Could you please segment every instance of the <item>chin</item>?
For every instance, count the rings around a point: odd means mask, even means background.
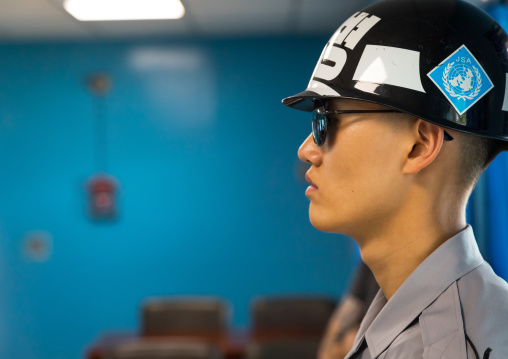
[[[320,231],[328,233],[344,234],[350,236],[352,231],[351,225],[353,221],[349,220],[346,220],[344,216],[336,215],[338,214],[332,215],[328,213],[322,211],[318,211],[311,206],[309,209],[309,217],[310,221],[313,226]]]
[[[340,230],[340,224],[339,226],[336,220],[334,221],[324,215],[320,215],[316,213],[312,213],[312,211],[309,211],[309,217],[310,221],[313,226],[314,227],[320,231],[330,233],[342,233]]]

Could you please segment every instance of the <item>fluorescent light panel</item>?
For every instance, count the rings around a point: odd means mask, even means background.
[[[185,10],[180,0],[65,0],[63,5],[66,11],[70,13],[72,16],[81,21],[105,21],[128,20],[145,20],[168,19],[178,19],[184,16]]]

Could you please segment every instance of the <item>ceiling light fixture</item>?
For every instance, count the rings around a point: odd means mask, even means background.
[[[145,20],[168,19],[178,19],[184,16],[185,10],[180,0],[65,0],[63,4],[65,10],[78,20],[83,21],[105,21],[128,20]]]

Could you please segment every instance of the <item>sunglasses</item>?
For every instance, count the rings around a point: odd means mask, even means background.
[[[321,104],[313,110],[312,115],[312,127],[313,139],[317,146],[322,146],[325,142],[328,129],[328,125],[330,121],[328,115],[353,114],[361,114],[384,113],[403,113],[402,111],[394,110],[354,110],[332,111],[326,111],[325,106]],[[445,130],[444,133],[444,140],[449,141],[453,140],[453,137],[449,135]]]

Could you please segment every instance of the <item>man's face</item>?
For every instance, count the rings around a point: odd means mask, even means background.
[[[312,163],[306,177],[316,186],[310,186],[306,193],[310,200],[309,214],[311,222],[317,229],[327,232],[343,233],[351,236],[362,235],[368,230],[374,230],[399,209],[400,193],[404,184],[404,177],[401,172],[405,157],[411,150],[409,143],[404,137],[407,132],[403,130],[409,127],[407,119],[401,114],[373,113],[375,114],[355,114],[329,115],[333,120],[329,123],[326,141],[321,148],[317,146],[310,135],[301,146],[298,152],[300,160]],[[386,107],[362,101],[341,99],[328,102],[327,110],[386,110]],[[395,126],[392,121],[400,121]]]

